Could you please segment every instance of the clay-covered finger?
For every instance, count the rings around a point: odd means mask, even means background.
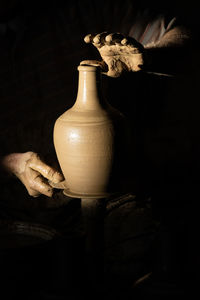
[[[91,34],[86,35],[84,38],[85,43],[92,43],[93,42],[93,38],[97,35],[93,34],[89,33]]]
[[[64,179],[62,174],[61,174],[53,168],[49,166],[41,160],[39,156],[38,155],[34,153],[31,158],[28,162],[28,167],[29,167],[34,170],[37,171],[43,176],[47,179],[51,181],[56,183],[61,181]]]
[[[122,42],[120,41],[124,39],[124,35],[123,35],[119,33],[111,33],[109,34],[105,37],[105,40],[108,45],[109,44],[119,44]]]
[[[124,46],[130,46],[128,47],[132,48],[136,50],[136,52],[140,52],[143,51],[144,48],[142,44],[140,43],[135,39],[131,37],[125,37],[121,40],[121,44]]]
[[[93,60],[84,60],[80,62],[80,65],[85,65],[96,66],[100,66],[101,68],[102,62],[101,61]]]
[[[63,182],[55,183],[49,180],[48,182],[51,187],[58,189],[65,189],[66,187],[66,181],[65,180],[61,181]]]
[[[107,32],[104,32],[96,34],[91,34],[91,33],[85,36],[84,41],[87,43],[100,44],[105,42],[105,37],[107,34]]]
[[[105,42],[105,37],[109,34],[107,32],[103,32],[98,34],[93,38],[93,43],[96,44],[104,44]]]
[[[53,189],[45,179],[41,175],[39,172],[32,169],[27,166],[26,169],[26,180],[24,183],[28,191],[31,196],[36,197],[40,195],[41,194],[51,197],[53,193]]]
[[[46,182],[45,182],[43,177],[39,175],[39,176],[36,177],[34,181],[35,181],[34,184],[34,190],[35,190],[46,196],[51,197],[53,193],[53,188]]]
[[[102,71],[106,72],[108,71],[108,67],[104,61],[90,60],[83,60],[85,61],[81,61],[80,64],[81,65],[87,65],[100,67]]]

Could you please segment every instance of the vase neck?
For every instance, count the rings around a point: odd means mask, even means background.
[[[97,109],[102,106],[101,105],[102,99],[103,99],[101,93],[101,76],[100,67],[85,65],[80,65],[78,68],[79,74],[78,91],[76,101],[74,105],[75,110],[76,109],[80,109],[93,110]]]

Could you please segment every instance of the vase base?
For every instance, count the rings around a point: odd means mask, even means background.
[[[93,199],[107,198],[111,196],[111,194],[109,193],[93,194],[87,194],[81,193],[83,194],[75,193],[73,192],[68,189],[64,189],[63,191],[64,195],[74,198],[79,198],[90,199],[95,198]]]

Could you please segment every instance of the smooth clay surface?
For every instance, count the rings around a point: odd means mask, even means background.
[[[97,197],[105,197],[107,193],[112,192],[111,183],[113,180],[113,173],[116,177],[116,162],[118,163],[119,155],[116,154],[119,152],[119,144],[124,146],[120,136],[124,136],[123,131],[118,135],[117,128],[124,128],[118,125],[123,123],[124,119],[123,115],[108,104],[101,95],[101,77],[100,68],[96,66],[81,65],[78,67],[79,75],[78,92],[75,104],[58,118],[55,124],[54,131],[54,143],[58,159],[65,178],[66,185],[64,193],[73,197],[82,197],[86,198]]]

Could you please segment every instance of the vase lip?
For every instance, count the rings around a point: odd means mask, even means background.
[[[94,65],[86,64],[81,64],[77,67],[78,71],[89,71],[93,72],[101,69],[99,65],[92,64]]]

